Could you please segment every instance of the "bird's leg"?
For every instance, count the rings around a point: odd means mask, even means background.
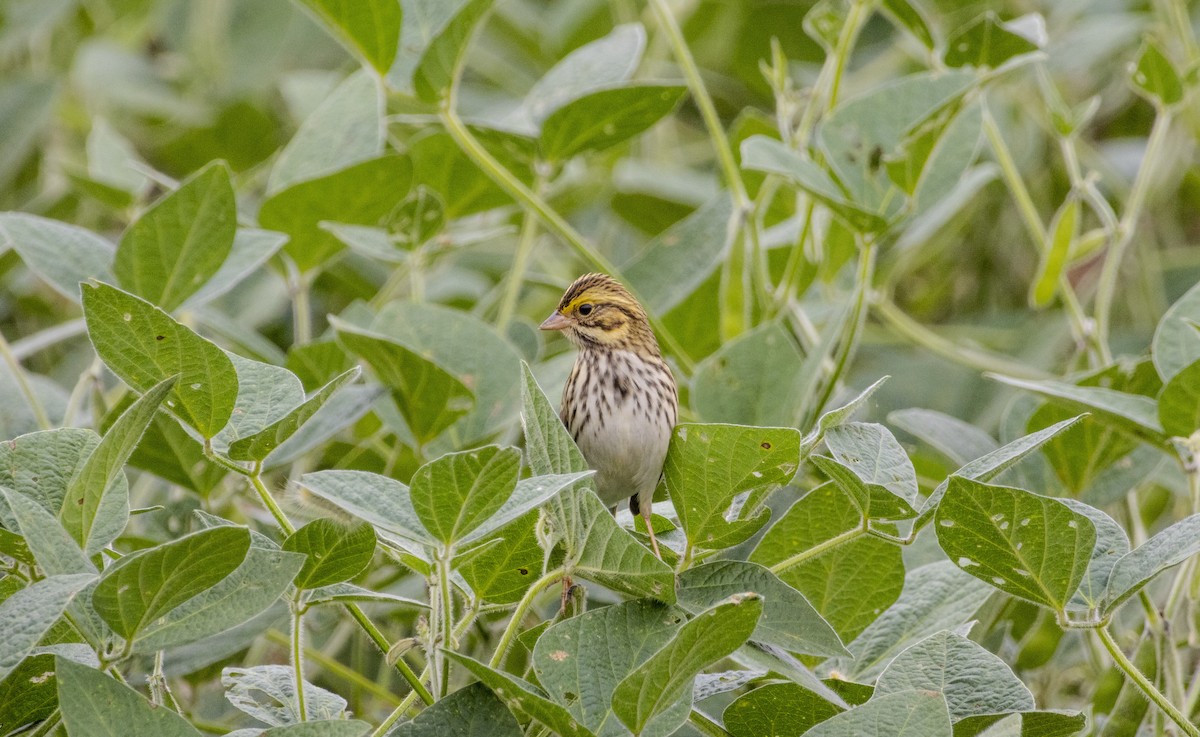
[[[651,516],[651,504],[643,504],[640,509],[641,515],[645,523],[650,540],[652,549],[656,557],[662,560],[661,554],[652,525]]]

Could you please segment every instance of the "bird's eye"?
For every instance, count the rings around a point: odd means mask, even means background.
[[[585,316],[589,315],[593,310],[593,304],[583,304],[578,307],[578,311],[580,315]]]

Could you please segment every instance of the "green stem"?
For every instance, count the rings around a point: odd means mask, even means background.
[[[279,506],[261,479],[259,463],[249,478],[260,499],[269,510],[279,526],[288,535],[295,533],[295,528]]]
[[[852,2],[845,22],[840,32],[834,52],[834,67],[826,109],[831,111],[836,105],[839,97],[840,87],[853,45],[865,21],[869,15],[868,2]]]
[[[383,737],[390,729],[412,706],[416,699],[417,695],[416,691],[411,691],[380,724],[368,737]],[[422,678],[428,677],[428,669],[422,674]]]
[[[515,311],[532,251],[537,239],[538,221],[532,209],[524,209],[523,216],[516,252],[511,269],[507,274],[504,291],[500,304],[496,323],[499,332],[503,335]],[[538,175],[531,190],[540,196],[542,184],[542,177]]]
[[[303,665],[304,659],[303,636],[303,609],[298,600],[299,592],[297,592],[297,600],[292,602],[291,658],[294,672],[298,717],[301,722],[307,721],[307,714],[304,689]]]
[[[814,405],[814,417],[819,416],[831,399],[839,381],[852,357],[868,313],[867,297],[872,288],[876,248],[874,240],[862,244],[856,280],[857,289],[853,311],[847,323],[849,332],[840,340],[832,372],[823,386],[819,402]]]
[[[352,685],[365,691],[389,704],[397,704],[401,701],[389,690],[374,681],[367,678],[358,672],[346,666],[309,645],[304,645],[304,655],[306,662],[314,664],[330,675],[341,679]],[[271,629],[266,632],[266,638],[278,645],[286,647],[291,647],[290,636],[276,629]]]
[[[287,274],[288,288],[292,298],[294,341],[297,345],[310,342],[312,338],[311,309],[310,300],[310,286],[309,281],[291,259],[285,259]]]
[[[1200,737],[1200,729],[1173,705],[1135,665],[1128,659],[1109,633],[1107,625],[1094,630],[1105,648],[1113,659],[1115,663],[1144,695],[1150,700],[1189,737]]]
[[[520,624],[537,595],[547,586],[561,579],[564,574],[564,570],[556,568],[545,574],[536,582],[528,588],[514,610],[489,663],[489,667],[498,668],[503,661],[512,642],[520,628]]]
[[[1166,140],[1173,117],[1169,109],[1160,108],[1154,122],[1141,163],[1118,226],[1116,239],[1106,256],[1098,282],[1094,308],[1097,339],[1106,358],[1111,359],[1109,344],[1111,313],[1121,265],[1143,209],[1153,176],[1164,153]]]
[[[61,712],[56,708],[41,724],[37,729],[29,733],[28,737],[46,737],[54,732],[61,723]]]
[[[4,335],[0,332],[0,354],[17,384],[20,391],[24,396],[32,412],[39,429],[48,430],[53,428],[48,415],[43,404],[34,391],[25,370],[17,359]]]
[[[706,737],[730,737],[729,733],[719,724],[711,718],[694,707],[689,715],[688,721],[696,730]]]
[[[359,624],[373,642],[385,656],[390,649],[390,645],[386,638],[378,628],[365,614],[357,604],[346,604],[345,608]],[[395,667],[410,686],[421,698],[426,705],[432,705],[435,701],[434,697],[403,659],[399,658],[395,662]]]
[[[795,554],[769,567],[772,573],[778,574],[812,559],[868,533],[868,529],[864,521],[863,525],[850,529],[812,547]]]

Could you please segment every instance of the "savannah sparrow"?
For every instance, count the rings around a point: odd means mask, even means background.
[[[662,558],[650,522],[652,498],[662,470],[678,408],[677,390],[672,373],[663,358],[643,307],[619,282],[604,274],[587,274],[577,279],[564,293],[555,312],[539,326],[544,330],[560,330],[580,350],[563,392],[560,416],[590,466],[596,470],[595,483],[600,499],[613,510],[622,499],[628,498],[631,512],[644,518],[654,553]]]

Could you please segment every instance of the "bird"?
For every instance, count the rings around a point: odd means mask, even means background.
[[[672,432],[678,417],[678,395],[673,373],[664,359],[644,308],[622,284],[606,274],[590,273],[579,277],[566,289],[553,313],[540,326],[541,330],[560,331],[579,351],[563,392],[559,415],[590,467],[595,470],[595,486],[600,499],[613,513],[621,500],[628,499],[631,513],[644,518],[654,555],[662,557],[651,523],[652,498],[662,472]]]

